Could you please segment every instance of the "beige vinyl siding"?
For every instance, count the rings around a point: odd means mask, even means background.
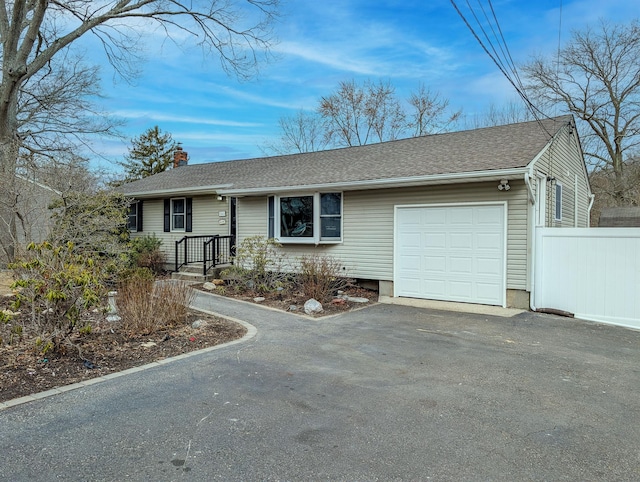
[[[393,281],[394,206],[429,204],[508,201],[507,262],[507,289],[526,289],[527,243],[527,191],[523,180],[510,181],[511,191],[498,191],[496,182],[466,184],[343,192],[343,243],[313,246],[288,244],[283,247],[288,256],[295,257],[312,253],[328,254],[340,260],[349,276],[360,278]],[[267,197],[238,198],[238,241],[256,234],[266,235],[267,230]]]
[[[578,143],[577,138],[574,133],[570,133],[568,127],[564,127],[557,135],[555,140],[536,163],[534,167],[537,171],[556,179],[547,183],[546,210],[546,219],[545,226],[552,227],[588,227],[589,188],[587,173]],[[556,184],[558,180],[562,185],[562,221],[554,220]],[[577,192],[576,189],[576,175],[577,177]]]
[[[167,254],[169,263],[174,257],[175,242],[186,236],[215,235],[228,235],[230,228],[230,214],[228,198],[223,201],[218,201],[216,196],[194,196],[192,203],[192,232],[164,232],[164,199],[143,199],[143,231],[131,233],[132,237],[137,237],[154,234],[163,241],[162,250]],[[221,211],[225,211],[225,216],[218,216]],[[219,220],[224,220],[224,224],[220,224]]]

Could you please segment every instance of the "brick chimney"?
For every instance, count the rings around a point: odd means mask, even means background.
[[[182,148],[179,144],[174,153],[174,160],[173,167],[176,168],[182,166],[186,166],[188,162],[188,154],[185,150],[184,152]]]

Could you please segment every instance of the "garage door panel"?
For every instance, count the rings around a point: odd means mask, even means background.
[[[473,296],[473,283],[470,281],[464,281],[461,280],[457,281],[450,281],[448,285],[449,285],[449,293],[450,297],[456,301],[468,299]]]
[[[477,265],[476,273],[481,276],[494,276],[499,277],[502,270],[502,264],[498,262],[495,258],[478,258],[476,261],[476,267]]]
[[[396,256],[396,295],[422,298],[502,305],[505,293],[504,259],[506,255],[504,216],[506,205],[459,205],[458,206],[410,207],[397,209],[396,236],[397,249]]]
[[[502,225],[502,220],[503,206],[488,206],[486,207],[479,207],[476,209],[477,221],[477,226],[482,226],[486,225],[495,226]]]
[[[476,243],[476,247],[480,249],[488,249],[502,252],[500,248],[502,243],[502,235],[497,233],[477,233],[475,237]]]
[[[449,209],[450,217],[450,225],[458,225],[473,226],[473,208],[459,208],[453,211]]]
[[[501,285],[498,283],[477,283],[477,295],[478,299],[484,301],[488,303],[495,299],[495,298],[501,294]]]
[[[423,263],[424,261],[423,268],[424,272],[431,274],[441,274],[446,272],[446,263],[447,259],[446,256],[423,256]]]
[[[435,208],[428,211],[421,211],[419,215],[414,217],[419,220],[421,224],[427,224],[431,226],[444,226],[446,223],[446,214],[447,214],[445,209]]]
[[[434,299],[443,299],[446,295],[446,284],[444,280],[431,279],[427,280],[423,280],[422,287],[421,293],[426,291],[433,294]]]
[[[455,249],[464,248],[469,249],[473,249],[473,232],[463,233],[454,233],[456,232],[450,234],[450,242],[449,247]]]
[[[421,233],[408,233],[403,239],[400,245],[402,249],[420,249],[421,245]]]
[[[471,274],[473,271],[473,257],[450,257],[449,272],[459,274]]]
[[[424,241],[423,246],[427,248],[437,248],[446,249],[447,236],[445,232],[435,232],[431,233],[423,233],[423,239]]]
[[[418,273],[421,271],[420,266],[420,261],[421,257],[417,254],[418,255],[405,255],[400,257],[399,262],[399,268],[408,273],[412,271]]]

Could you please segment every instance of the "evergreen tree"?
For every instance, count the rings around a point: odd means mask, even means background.
[[[118,163],[125,168],[125,182],[129,182],[144,178],[158,173],[163,172],[172,167],[174,152],[177,146],[169,132],[163,133],[158,126],[154,126],[146,131],[138,137],[132,139],[132,145],[129,149],[129,152],[124,161]]]

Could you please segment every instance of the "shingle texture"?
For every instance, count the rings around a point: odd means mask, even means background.
[[[640,227],[640,207],[633,207],[616,207],[603,209],[599,219],[598,225],[601,227]]]
[[[571,116],[562,116],[557,118],[492,127],[412,138],[362,146],[299,154],[191,165],[177,168],[122,186],[123,192],[139,194],[209,186],[225,186],[234,190],[276,187],[301,187],[320,184],[337,184],[362,181],[372,181],[509,169],[525,167],[538,154],[557,131],[572,120]]]

